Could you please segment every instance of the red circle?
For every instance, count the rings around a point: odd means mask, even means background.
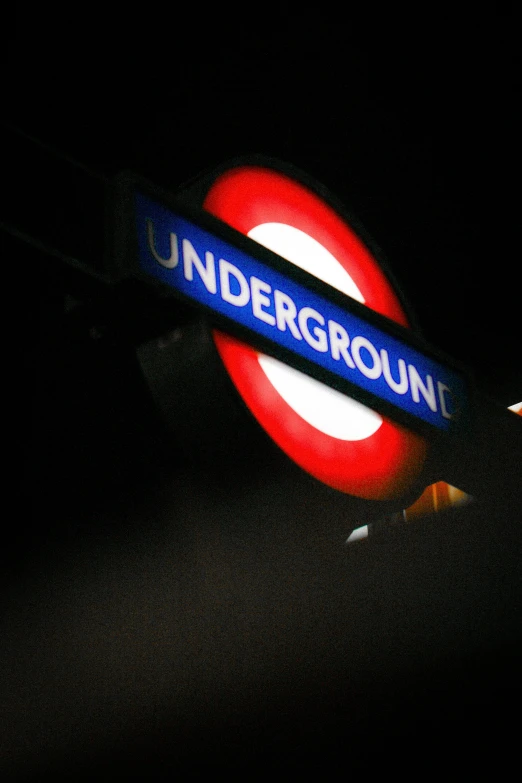
[[[358,441],[344,441],[322,433],[302,418],[277,392],[258,362],[258,352],[242,342],[215,330],[214,339],[219,353],[231,378],[254,416],[281,449],[303,469],[322,482],[338,490],[364,499],[389,500],[402,496],[418,477],[426,457],[427,445],[425,439],[384,417],[382,425],[373,435]],[[301,230],[323,245],[342,265],[363,295],[366,306],[405,326],[409,325],[405,312],[389,281],[368,249],[354,231],[335,210],[304,185],[277,171],[259,166],[241,166],[227,171],[215,180],[204,200],[205,209],[245,235],[262,223],[274,222],[286,224]]]

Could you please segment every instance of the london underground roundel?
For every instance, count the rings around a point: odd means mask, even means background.
[[[232,380],[252,414],[280,448],[305,471],[323,483],[342,492],[365,499],[392,500],[403,495],[417,479],[425,461],[427,446],[424,439],[335,390],[228,335],[215,330],[213,336],[219,353]],[[206,195],[203,207],[229,225],[342,292],[404,326],[409,326],[408,319],[393,287],[368,248],[342,216],[326,201],[302,183],[275,169],[257,165],[238,165],[217,176]]]

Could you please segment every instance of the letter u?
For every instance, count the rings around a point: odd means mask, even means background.
[[[160,256],[155,248],[154,231],[152,220],[148,218],[146,219],[147,227],[147,233],[149,249],[155,259],[159,264],[168,269],[173,269],[178,265],[179,259],[177,237],[173,232],[170,232],[170,257],[166,259]]]
[[[405,362],[402,358],[398,358],[399,378],[399,382],[395,381],[391,373],[388,353],[385,349],[381,349],[381,357],[384,377],[389,387],[398,394],[403,395],[408,391],[408,381],[407,370]]]

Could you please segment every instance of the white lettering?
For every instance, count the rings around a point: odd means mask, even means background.
[[[327,352],[328,346],[326,332],[316,326],[313,329],[314,337],[310,332],[308,326],[308,320],[312,319],[318,322],[319,324],[324,325],[325,321],[322,315],[312,308],[305,307],[300,310],[298,317],[299,326],[306,342],[313,348],[319,352]]]
[[[272,289],[267,283],[253,276],[250,279],[252,299],[252,307],[253,315],[259,319],[270,325],[275,325],[276,321],[275,317],[269,313],[265,312],[262,308],[271,306],[271,299],[260,292],[264,291],[266,293],[271,293]]]
[[[151,220],[147,218],[147,233],[149,249],[155,259],[159,264],[168,269],[173,269],[178,265],[179,261],[177,239],[177,235],[170,231],[170,257],[166,259],[160,256],[155,249],[154,228]]]
[[[398,359],[399,377],[399,382],[395,381],[391,373],[388,353],[385,349],[381,349],[380,356],[381,354],[383,373],[384,377],[389,387],[398,394],[402,395],[406,393],[408,389],[408,379],[405,361],[401,358]]]
[[[361,373],[370,379],[375,379],[379,378],[382,372],[381,360],[376,349],[369,340],[361,336],[356,336],[352,341],[351,346],[351,350],[354,361]],[[370,354],[373,364],[369,368],[363,361],[360,352],[363,347]]]
[[[348,348],[350,340],[348,335],[343,326],[332,320],[328,320],[328,329],[332,358],[339,361],[341,354],[347,366],[352,369],[355,369],[355,365],[352,358],[349,353]]]
[[[453,418],[453,414],[449,413],[446,407],[446,402],[444,396],[445,392],[449,392],[451,397],[451,390],[446,385],[439,381],[437,383],[441,412],[443,417],[449,419]]]
[[[410,364],[408,366],[408,370],[412,399],[417,403],[421,402],[419,392],[420,392],[430,408],[433,412],[437,412],[437,405],[432,375],[426,375],[427,386],[425,385],[414,366]]]
[[[281,331],[285,331],[288,326],[294,338],[298,340],[302,340],[302,336],[299,331],[295,323],[297,312],[295,304],[289,296],[276,289],[274,292],[274,299],[277,328]]]
[[[237,307],[241,307],[247,304],[250,299],[250,291],[247,279],[237,267],[224,259],[220,259],[219,264],[219,271],[221,295],[223,300]],[[231,274],[235,278],[239,285],[240,290],[239,293],[232,293],[230,287],[230,278]]]
[[[202,262],[190,241],[184,238],[182,244],[183,251],[184,275],[187,280],[193,281],[193,268],[195,267],[199,275],[207,290],[214,295],[217,291],[217,287],[214,257],[210,251],[205,252],[206,266]]]

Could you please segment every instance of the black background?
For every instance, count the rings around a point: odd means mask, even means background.
[[[334,512],[278,483],[239,487],[232,479],[209,486],[173,458],[142,387],[132,351],[97,340],[92,313],[79,310],[65,322],[63,293],[38,262],[38,253],[9,238],[6,253],[20,265],[20,335],[25,357],[23,384],[32,413],[19,424],[25,458],[22,488],[7,528],[14,544],[5,551],[6,756],[9,773],[77,775],[110,766],[113,775],[208,774],[221,767],[247,775],[314,764],[319,775],[329,767],[400,770],[414,763],[419,773],[438,763],[466,770],[509,761],[515,729],[520,645],[519,508],[472,507],[386,534],[351,549],[333,546],[321,530],[339,525]],[[344,201],[380,245],[415,311],[426,339],[473,369],[478,387],[506,406],[522,399],[519,316],[521,271],[518,231],[520,157],[519,24],[511,9],[461,17],[439,8],[384,20],[346,10],[343,15],[280,6],[243,10],[240,14],[143,8],[135,18],[108,19],[100,12],[21,18],[7,40],[3,103],[6,122],[106,177],[127,167],[172,190],[199,172],[238,154],[260,153],[284,159],[308,172]],[[38,224],[39,203],[62,209],[61,250],[90,260],[102,245],[100,215],[84,208],[81,193],[90,192],[95,203],[99,180],[77,168],[78,194],[64,200],[57,162],[55,180],[35,181],[31,164],[3,145],[4,180],[13,183],[6,208],[9,220],[42,237],[47,228]]]

